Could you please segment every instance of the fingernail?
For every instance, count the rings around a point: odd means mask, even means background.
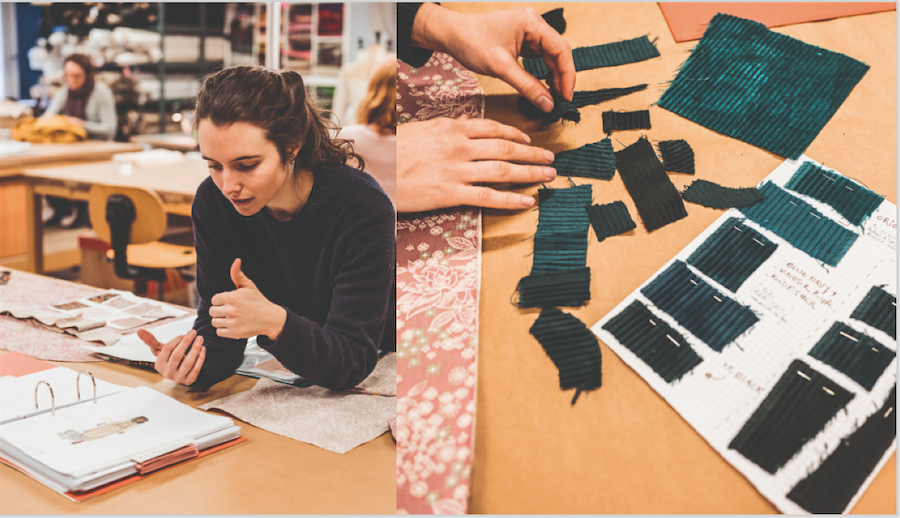
[[[532,197],[526,196],[522,196],[521,198],[522,204],[526,207],[531,207],[535,204],[535,199]]]
[[[552,162],[556,159],[555,158],[554,154],[548,150],[544,150],[543,155],[544,153],[544,157],[548,162]]]
[[[553,109],[553,104],[552,100],[545,96],[541,96],[538,100],[537,104],[540,109],[545,112],[549,112]]]
[[[531,139],[529,135],[523,133],[523,135],[524,139],[527,144],[531,144]]]
[[[546,168],[542,168],[545,176],[548,181],[551,180],[555,179],[557,175],[557,171],[553,168],[545,167]]]

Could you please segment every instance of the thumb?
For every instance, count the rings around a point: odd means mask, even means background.
[[[144,329],[139,329],[137,332],[137,336],[150,348],[152,353],[156,356],[162,348],[162,344],[155,338],[155,336],[148,331]]]
[[[511,66],[501,68],[503,74],[499,77],[513,87],[533,104],[546,113],[550,112],[553,107],[553,101],[550,91],[534,76],[526,71],[516,62]]]
[[[231,278],[234,284],[237,289],[244,288],[255,288],[255,284],[241,271],[241,259],[237,258],[232,265],[230,272]]]

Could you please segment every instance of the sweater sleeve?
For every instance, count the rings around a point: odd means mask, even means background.
[[[60,114],[64,106],[68,91],[66,87],[61,87],[53,97],[48,107],[41,116],[41,118],[49,117]]]
[[[87,114],[88,118],[98,120],[85,120],[84,127],[88,134],[89,138],[100,140],[113,140],[115,136],[117,127],[117,117],[115,109],[115,100],[112,91],[105,84],[97,83],[89,99]]]
[[[420,3],[397,3],[398,43],[398,58],[413,67],[420,67],[425,65],[434,51],[418,47],[411,46],[410,42],[414,21],[417,13],[422,4]]]

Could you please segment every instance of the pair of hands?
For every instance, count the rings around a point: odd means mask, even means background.
[[[430,121],[409,123],[398,126],[398,212],[416,212],[460,205],[469,205],[505,209],[525,209],[534,205],[535,198],[501,191],[481,184],[511,184],[551,181],[557,173],[549,166],[554,158],[551,152],[530,145],[530,138],[518,129],[492,121],[460,119],[436,119]],[[420,7],[415,19],[411,39],[413,45],[450,54],[470,70],[504,80],[546,113],[554,107],[549,89],[517,63],[519,57],[542,58],[551,73],[550,83],[567,101],[572,99],[575,83],[575,69],[570,45],[531,8],[479,14],[457,13],[426,2]]]
[[[265,335],[275,341],[282,331],[286,317],[286,311],[282,307],[270,302],[241,270],[241,259],[237,258],[231,266],[230,276],[237,289],[232,291],[220,293],[212,297],[209,314],[217,335],[225,338],[240,339],[258,335]],[[206,355],[203,337],[194,330],[176,337],[164,344],[160,342],[147,330],[141,329],[137,333],[139,338],[147,344],[156,357],[155,369],[166,378],[181,384],[189,385],[195,382],[202,368]]]

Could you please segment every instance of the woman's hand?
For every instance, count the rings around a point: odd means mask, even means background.
[[[551,73],[549,80],[554,90],[571,102],[574,93],[576,73],[571,48],[568,42],[533,9],[529,8],[474,14],[458,13],[438,6],[432,3],[425,3],[419,8],[412,28],[411,41],[413,45],[450,54],[467,68],[478,73],[498,78],[509,84],[535,105],[545,112],[550,112],[553,107],[552,97],[549,90],[536,78],[521,67],[517,61],[519,57],[532,58],[541,58]]]
[[[532,207],[535,202],[533,197],[495,190],[478,184],[485,183],[531,183],[551,181],[557,176],[554,168],[546,166],[555,159],[551,151],[528,145],[531,139],[520,130],[491,120],[481,120],[440,118],[427,121],[402,124],[397,128],[397,212],[416,212],[465,205],[505,209],[524,209]]]
[[[206,350],[203,344],[203,337],[198,337],[195,330],[191,330],[184,335],[177,336],[165,344],[160,343],[151,333],[144,329],[139,329],[136,334],[143,342],[149,346],[156,359],[155,369],[166,378],[185,385],[191,385],[196,381],[205,359]]]
[[[274,341],[279,337],[286,320],[286,310],[280,306],[270,302],[241,270],[241,258],[234,261],[230,271],[231,277],[237,289],[233,291],[219,293],[212,297],[209,312],[212,324],[216,329],[218,336],[235,339],[249,338],[256,335],[264,335]]]

